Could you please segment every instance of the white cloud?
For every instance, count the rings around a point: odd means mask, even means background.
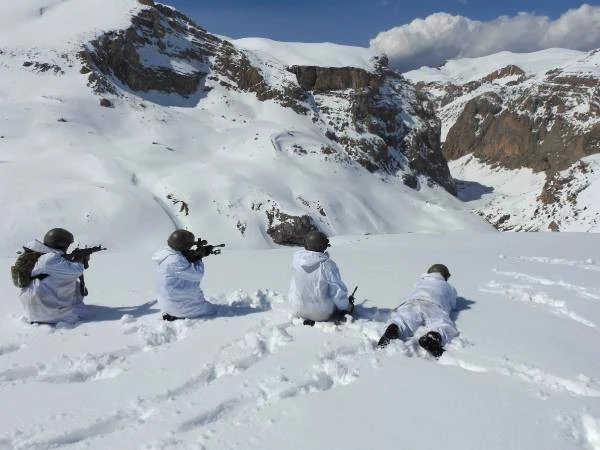
[[[520,13],[514,17],[503,16],[484,22],[445,13],[435,13],[423,19],[415,19],[410,23],[380,33],[369,42],[372,49],[387,54],[392,66],[402,71],[410,70],[424,65],[431,66],[440,66],[446,59],[483,56],[505,50],[516,52],[530,52],[548,48],[557,47],[581,50],[590,50],[600,47],[600,7],[585,4],[576,9],[569,10],[557,19],[552,20],[546,16],[540,16],[529,13]]]

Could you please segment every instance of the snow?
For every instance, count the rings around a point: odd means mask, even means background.
[[[419,191],[407,188],[399,177],[385,176],[317,154],[322,146],[332,144],[311,121],[271,101],[259,102],[253,94],[230,92],[214,81],[191,97],[124,91],[105,109],[87,85],[74,52],[102,30],[123,28],[140,5],[132,0],[36,0],[2,3],[0,18],[0,210],[0,273],[0,399],[0,449],[83,448],[204,449],[408,448],[485,449],[600,449],[600,360],[596,346],[600,317],[596,234],[499,234],[442,189],[419,179]],[[8,272],[21,245],[57,225],[73,231],[77,245],[103,244],[110,250],[94,255],[86,278],[95,319],[75,326],[30,326],[25,320]],[[291,316],[286,302],[292,248],[277,247],[265,236],[266,212],[275,206],[290,214],[311,214],[332,238],[331,253],[349,287],[358,286],[359,318],[345,325],[319,324],[310,329]],[[449,265],[461,299],[456,321],[461,334],[438,361],[426,356],[414,341],[396,342],[383,351],[373,349],[390,313],[422,271],[437,261]],[[175,227],[187,227],[213,243],[227,243],[222,255],[207,258],[203,291],[219,307],[216,318],[163,323],[156,305],[154,288],[155,266],[150,258]],[[291,44],[251,38],[234,41],[261,67],[268,82],[286,80],[285,66],[295,64],[371,67],[373,55],[367,50],[330,44]],[[518,179],[492,172],[523,210],[531,201],[525,184],[540,182],[535,174],[523,174]],[[199,69],[149,51],[143,61],[189,72]],[[473,200],[487,196],[484,179],[467,187]],[[59,69],[42,72],[31,62],[54,64]],[[581,192],[589,205],[597,199],[592,188]],[[300,144],[308,153],[297,155],[293,144]],[[474,179],[466,163],[462,173]]]
[[[404,73],[405,77],[414,82],[423,81],[427,83],[434,82],[461,84],[479,80],[493,72],[509,65],[515,65],[521,68],[528,76],[542,74],[550,70],[572,62],[586,55],[586,52],[575,50],[556,48],[551,48],[535,52],[525,53],[517,53],[505,51],[482,57],[472,58],[462,58],[451,60],[439,68],[424,67]]]
[[[600,228],[600,216],[597,185],[600,180],[600,155],[593,155],[585,157],[559,173],[560,180],[568,180],[564,187],[557,192],[558,200],[551,205],[543,205],[538,199],[546,182],[546,175],[542,172],[535,173],[530,169],[525,168],[512,170],[488,164],[470,154],[449,162],[450,172],[457,182],[458,196],[468,208],[486,216],[493,223],[504,217],[502,221],[503,228],[518,231],[545,231],[553,220],[560,225],[561,231],[574,232],[598,232]],[[585,164],[585,170],[581,170],[580,163]]]
[[[527,79],[521,80],[518,75],[507,76],[484,82],[480,85],[454,98],[438,109],[438,114],[442,120],[442,130],[441,137],[443,142],[468,102],[476,97],[492,92],[504,99],[504,106],[519,102],[519,98],[528,90],[534,93],[542,86],[544,90],[546,84],[553,85],[552,72],[561,77],[592,78],[600,78],[600,54],[597,50],[586,52],[554,48],[530,53],[521,53],[503,52],[482,57],[451,60],[439,68],[424,67],[405,73],[405,77],[414,83],[433,83],[428,89],[429,96],[437,102],[448,94],[443,85],[464,85],[470,82],[480,82],[487,76],[498,70],[511,65],[517,66],[525,72]],[[564,95],[566,110],[561,112],[554,108],[553,114],[562,116],[583,133],[589,131],[599,120],[595,112],[594,99],[594,87],[592,82],[588,87],[572,87],[570,96]],[[522,111],[521,114],[532,114],[536,119],[548,115],[545,109],[539,108],[533,112]],[[547,128],[551,128],[555,122],[549,121]]]
[[[304,43],[275,41],[263,38],[243,38],[230,41],[239,48],[259,54],[264,54],[276,60],[283,66],[302,65],[326,67],[354,67],[372,70],[374,66],[374,58],[381,55],[371,49],[330,43]]]
[[[540,194],[546,180],[545,174],[541,172],[535,173],[530,169],[525,168],[513,170],[488,165],[469,154],[448,163],[452,175],[458,182],[458,197],[474,210],[496,211],[498,217],[507,214],[517,217],[524,222],[531,221],[537,198]]]
[[[104,252],[93,256],[86,278],[97,319],[71,327],[30,326],[23,321],[21,309],[7,272],[14,256],[2,254],[2,303],[0,307],[0,401],[18,408],[4,408],[0,423],[0,447],[17,449],[66,448],[208,448],[212,449],[391,448],[463,448],[597,449],[600,418],[600,360],[596,346],[600,321],[595,234],[545,233],[535,234],[478,233],[465,235],[419,235],[341,236],[333,239],[330,251],[349,287],[357,284],[360,318],[346,325],[319,324],[310,329],[291,317],[286,298],[292,249],[258,250],[230,250],[206,259],[205,293],[219,306],[219,315],[211,319],[163,323],[154,302],[154,268],[149,252]],[[461,333],[438,361],[428,356],[412,341],[394,343],[384,351],[373,348],[392,309],[411,287],[418,274],[434,262],[446,262],[460,297],[456,323]]]
[[[265,233],[268,223],[266,212],[276,208],[288,214],[309,214],[324,232],[332,235],[345,234],[452,231],[460,233],[491,228],[443,190],[429,187],[424,179],[418,191],[406,187],[400,176],[372,174],[357,164],[324,157],[319,149],[334,145],[308,116],[303,116],[272,101],[260,102],[254,94],[229,91],[217,81],[207,80],[210,92],[199,91],[188,98],[170,94],[121,91],[122,96],[108,96],[115,107],[103,108],[82,75],[76,55],[52,49],[21,50],[17,47],[0,53],[3,75],[0,79],[0,212],[5,219],[0,227],[0,249],[13,251],[32,237],[54,226],[65,226],[87,243],[98,242],[114,249],[150,250],[175,227],[189,228],[240,248],[266,248],[275,246]],[[183,73],[193,69],[177,60],[161,60],[158,53],[145,49],[142,55],[147,64],[178,67]],[[282,66],[268,67],[258,55],[248,53],[258,61],[268,80],[294,76]],[[347,56],[350,66],[359,60],[349,51],[332,54],[332,62]],[[60,71],[41,72],[30,62],[54,64]],[[121,14],[121,8],[108,1],[105,16]],[[340,48],[324,44],[320,58]],[[312,152],[303,156],[294,152],[293,143]],[[180,48],[187,45],[184,38],[178,40]],[[66,20],[72,12],[60,10]],[[282,48],[273,42],[275,55]],[[94,0],[85,0],[91,8]],[[436,212],[429,205],[438,205]]]
[[[23,49],[40,48],[58,50],[63,50],[76,48],[82,39],[90,39],[103,31],[125,28],[129,23],[130,16],[143,7],[135,0],[29,0],[25,2],[13,1],[4,1],[1,7],[0,22],[0,42],[2,47]]]

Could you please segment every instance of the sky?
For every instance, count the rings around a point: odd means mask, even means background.
[[[405,0],[373,0],[282,2],[267,0],[250,2],[241,0],[198,1],[194,0],[170,0],[166,2],[189,15],[201,26],[211,32],[234,38],[249,37],[263,37],[281,41],[302,42],[331,42],[363,47],[371,47],[387,54],[394,66],[402,70],[410,70],[425,65],[436,65],[453,58],[482,56],[504,50],[526,52],[555,47],[589,50],[600,47],[600,6],[593,6],[577,0],[508,0],[500,2],[465,0]]]

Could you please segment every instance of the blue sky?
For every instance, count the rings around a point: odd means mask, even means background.
[[[267,0],[253,1],[243,0],[160,0],[189,15],[201,26],[211,32],[235,38],[244,37],[267,37],[275,40],[301,42],[331,42],[368,47],[369,41],[382,31],[411,22],[414,18],[425,18],[435,12],[443,12],[467,17],[474,20],[489,21],[503,15],[513,16],[522,11],[555,19],[567,10],[581,6],[585,2],[572,0],[415,0],[305,0],[296,2]]]

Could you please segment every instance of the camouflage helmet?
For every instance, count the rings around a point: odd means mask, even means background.
[[[184,251],[189,250],[193,246],[195,241],[195,237],[193,233],[187,230],[182,229],[178,229],[171,233],[167,240],[168,246],[172,249],[176,251]]]
[[[427,273],[433,273],[435,272],[441,274],[444,278],[445,280],[449,280],[448,279],[451,275],[448,268],[444,265],[442,264],[434,264],[428,269]]]
[[[305,235],[304,242],[304,247],[306,250],[318,252],[323,252],[330,246],[328,237],[323,233],[319,231],[311,231]]]
[[[43,239],[43,243],[48,247],[61,250],[66,251],[69,246],[74,242],[73,234],[65,229],[61,228],[53,228],[46,233]]]

